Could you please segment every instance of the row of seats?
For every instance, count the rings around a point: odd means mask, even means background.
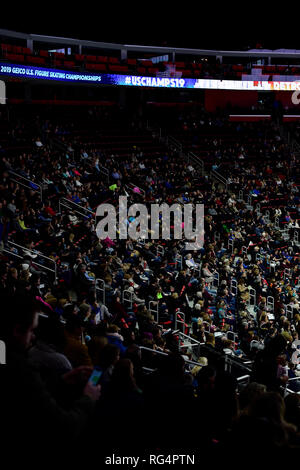
[[[220,78],[220,74],[224,79],[241,79],[243,74],[250,74],[257,70],[261,70],[261,74],[274,74],[295,75],[299,74],[300,70],[299,66],[273,65],[254,65],[252,68],[247,65],[235,64],[213,64],[206,62],[186,61],[162,62],[158,68],[150,59],[143,59],[129,58],[125,60],[121,60],[115,56],[83,54],[74,54],[70,55],[60,52],[50,52],[46,50],[32,51],[30,48],[1,43],[1,54],[3,58],[11,62],[60,67],[70,69],[77,68],[100,72],[125,73],[137,73],[141,75],[155,75],[160,71],[170,72],[171,67],[175,67],[176,72],[180,72],[182,77],[192,77],[199,78],[203,76],[206,78]]]
[[[110,60],[115,58],[110,57],[108,61],[95,63],[85,62],[78,63],[73,60],[63,60],[56,55],[59,53],[54,53],[53,57],[48,60],[44,57],[20,54],[2,52],[2,57],[9,62],[32,65],[51,66],[58,68],[77,69],[83,69],[90,71],[109,73],[132,74],[156,76],[162,70],[154,65],[151,61],[144,61],[139,64],[134,65],[132,60],[128,60],[123,64]],[[213,78],[213,74],[202,70],[202,64],[193,64],[193,69],[180,69],[176,67],[176,72],[179,72],[181,77],[197,78],[204,77],[209,78]],[[223,72],[222,77],[230,79],[240,79],[242,75],[242,72]],[[168,74],[168,68],[166,68],[166,73]],[[147,66],[150,62],[151,66]]]

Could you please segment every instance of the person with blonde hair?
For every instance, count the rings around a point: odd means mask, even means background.
[[[248,300],[250,296],[248,288],[245,283],[245,280],[242,276],[238,284],[238,291],[239,295],[242,300],[246,301]]]
[[[195,377],[202,368],[208,365],[208,361],[206,357],[199,357],[197,361],[199,364],[198,366],[194,366],[192,370],[191,369],[191,374]]]

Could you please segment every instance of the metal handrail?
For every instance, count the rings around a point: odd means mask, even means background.
[[[171,136],[167,136],[167,144],[168,146],[171,145],[175,146],[179,152],[181,152],[183,151],[183,147],[181,143],[173,137]]]
[[[86,213],[90,214],[93,216],[94,220],[96,215],[95,212],[80,205],[66,198],[61,198],[59,201],[59,212],[61,212],[61,206],[62,206],[70,210],[79,214],[84,217],[88,217],[87,214]],[[78,208],[81,210],[87,212],[85,213],[80,212],[77,208]],[[73,205],[76,207],[75,208],[71,206]]]
[[[95,283],[95,287],[96,299],[97,297],[97,291],[103,292],[102,293],[102,302],[105,306],[105,282],[104,280],[100,278],[96,278]],[[98,286],[99,282],[103,283],[102,284],[101,287]]]
[[[246,374],[248,375],[244,375],[237,378],[237,381],[238,383],[241,382],[245,380],[247,380],[248,384],[250,381],[250,375]]]
[[[142,346],[139,346],[139,349],[142,350],[148,351],[152,353],[157,354],[164,356],[169,356],[169,354],[161,351],[156,350]],[[188,364],[197,366],[201,365],[197,362],[184,359],[185,363]]]
[[[133,303],[133,292],[127,289],[124,289],[122,293],[122,302],[124,305],[126,301],[127,302],[129,303],[129,308],[132,309]],[[129,296],[129,298],[125,298],[128,296]]]
[[[225,190],[227,191],[228,187],[228,181],[225,177],[215,170],[211,170],[210,175],[216,179],[225,186]]]
[[[189,164],[190,160],[196,165],[200,166],[201,170],[201,174],[203,177],[204,173],[204,161],[197,156],[193,153],[192,152],[188,152],[187,156]]]
[[[43,265],[33,260],[32,263],[37,266],[41,267],[44,270],[46,270],[54,273],[54,283],[58,282],[57,281],[57,265],[56,261],[51,258],[44,255],[40,252],[35,250],[32,250],[28,248],[21,245],[16,244],[16,243],[9,240],[8,239],[7,244],[13,246],[11,247],[16,247],[23,250],[24,252],[26,251],[35,255],[36,255],[53,263],[53,269]],[[2,250],[8,253],[21,258],[21,260],[25,256],[21,256],[8,250]]]
[[[256,290],[249,286],[249,299],[247,300],[247,304],[250,308],[252,306],[255,307],[256,305]]]
[[[267,299],[267,309],[268,307],[270,308],[273,313],[274,311],[274,307],[275,303],[274,302],[274,297],[270,296],[268,296]]]
[[[176,311],[175,314],[175,329],[177,329],[177,326],[178,324],[183,325],[183,330],[184,330],[186,323],[185,319],[185,315],[184,312],[180,311]],[[178,315],[181,315],[182,319],[183,320],[178,320]]]
[[[185,339],[189,341],[190,343],[191,344],[187,344],[179,345],[179,349],[184,348],[189,348],[198,347],[205,344],[206,343],[201,343],[201,342],[184,333],[180,332],[178,332],[179,338],[180,340],[184,341]]]
[[[157,245],[157,256],[164,256],[165,250],[164,252],[164,247],[160,245]]]
[[[177,268],[177,264],[179,263],[180,265],[180,269],[182,269],[182,255],[176,254],[174,261],[175,261],[175,268]]]
[[[233,255],[234,247],[234,239],[230,238],[228,238],[228,251],[231,247],[231,252]]]
[[[128,183],[126,186],[127,189],[135,193],[135,194],[139,194],[144,197],[145,197],[145,190],[132,183]],[[136,192],[135,189],[136,187],[139,191],[140,192]]]
[[[28,184],[23,183],[11,177],[11,180],[33,191],[39,191],[41,199],[42,202],[42,185],[35,182],[23,176],[12,170],[8,170],[9,173],[18,178],[22,179],[22,180],[27,182]],[[33,188],[29,183],[30,183],[38,187],[38,189]]]
[[[237,280],[233,278],[231,280],[230,288],[230,292],[235,295],[237,295],[238,290],[237,285]]]
[[[237,361],[235,357],[233,356],[224,355],[225,363],[225,371],[231,372],[231,368],[233,364],[251,373],[253,371],[245,364],[252,364],[252,361],[248,361],[244,363]]]
[[[149,301],[148,308],[149,312],[155,315],[156,319],[156,322],[159,323],[159,319],[158,302],[156,301]],[[155,307],[156,305],[156,309],[155,310],[152,306],[152,303]]]
[[[102,173],[106,176],[107,180],[108,183],[109,181],[109,170],[105,167],[102,165],[98,164],[98,165],[100,172],[101,173]]]

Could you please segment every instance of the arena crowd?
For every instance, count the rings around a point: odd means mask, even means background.
[[[101,139],[117,122],[106,110],[87,109],[73,114],[73,120],[35,115],[30,124],[11,116],[2,115],[6,130],[1,151],[1,279],[0,288],[3,301],[0,332],[7,349],[7,367],[1,366],[3,400],[8,436],[27,445],[34,437],[37,445],[50,451],[54,435],[56,449],[85,446],[102,449],[179,449],[198,448],[205,452],[252,448],[271,451],[300,448],[300,435],[298,349],[300,329],[299,276],[299,156],[287,142],[279,122],[253,123],[232,123],[226,118],[203,112],[200,116],[182,115],[175,134],[193,143],[193,151],[204,160],[204,169],[175,147],[160,144],[133,119],[120,120],[114,141],[121,135],[136,137],[136,144],[123,143],[118,153],[102,146],[92,129],[102,128]],[[152,203],[205,204],[204,246],[197,250],[186,250],[186,239],[153,240],[150,228],[147,239],[126,240],[97,237],[95,211],[100,204],[109,203],[118,208],[120,196],[128,196],[128,204],[141,203],[150,208]],[[225,367],[229,357],[243,371],[250,366],[247,383],[240,387],[239,375]],[[95,366],[103,371],[98,386],[88,380]],[[213,169],[227,181],[210,177]],[[25,432],[29,421],[33,432],[30,436]]]

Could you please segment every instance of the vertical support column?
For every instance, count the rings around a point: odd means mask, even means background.
[[[234,248],[234,239],[229,238],[228,241],[228,250],[231,250],[231,254],[233,254]]]
[[[27,39],[27,48],[31,49],[32,53],[33,51],[33,40],[31,39]]]
[[[236,279],[232,279],[231,281],[230,290],[231,293],[236,296],[238,291],[237,286],[237,281]]]
[[[127,60],[128,55],[127,53],[127,49],[123,48],[121,50],[121,61],[123,60]]]

